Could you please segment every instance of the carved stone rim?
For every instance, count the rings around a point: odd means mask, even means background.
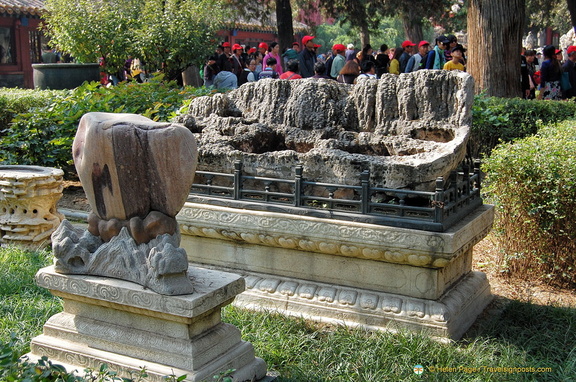
[[[336,309],[357,314],[381,316],[408,323],[425,323],[434,327],[445,328],[455,321],[459,320],[459,315],[463,309],[467,308],[467,302],[471,296],[490,295],[490,287],[486,275],[481,272],[472,271],[465,276],[455,287],[450,289],[438,300],[429,300],[401,295],[320,283],[308,280],[290,279],[263,274],[252,273],[246,276],[247,290],[234,304],[242,306],[247,303],[254,306],[250,301],[254,299],[271,299],[285,302],[287,298],[291,303],[299,305],[308,305],[317,310],[327,309],[329,311]]]
[[[49,177],[53,176],[60,177],[64,175],[63,170],[55,168],[38,166],[30,165],[0,165],[0,177],[5,178],[25,179],[29,179],[41,177]]]
[[[232,273],[189,266],[188,273],[194,282],[195,293],[187,295],[171,296],[162,295],[145,288],[135,283],[123,280],[87,275],[66,275],[55,272],[53,265],[39,270],[35,277],[37,285],[44,288],[95,300],[108,301],[128,308],[138,308],[155,312],[160,312],[181,317],[196,317],[212,309],[233,298],[244,291],[245,282],[242,276]]]
[[[471,248],[491,231],[492,206],[482,206],[473,215],[477,216],[488,212],[490,223],[482,226],[452,253],[448,252],[456,232],[436,233],[407,229],[297,216],[288,216],[271,212],[249,211],[223,207],[186,203],[177,217],[182,234],[260,245],[350,257],[430,268],[442,268]],[[465,230],[470,221],[456,227],[460,230]],[[318,232],[314,233],[312,228],[319,228]]]

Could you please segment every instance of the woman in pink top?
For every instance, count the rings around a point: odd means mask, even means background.
[[[283,71],[283,69],[281,65],[282,61],[282,60],[279,54],[280,48],[279,44],[276,42],[272,42],[269,47],[270,51],[266,55],[263,60],[263,66],[264,68],[269,57],[273,57],[276,59],[277,63],[275,71],[280,75],[282,75]]]

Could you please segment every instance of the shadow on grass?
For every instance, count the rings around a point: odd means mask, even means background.
[[[425,335],[408,332],[389,333],[339,327],[320,326],[303,320],[291,319],[269,312],[263,313],[247,312],[237,308],[225,308],[225,321],[232,323],[240,328],[244,339],[254,344],[257,355],[266,361],[269,369],[279,374],[277,382],[310,381],[316,382],[333,381],[473,381],[575,381],[576,372],[576,309],[537,305],[499,298],[505,307],[496,313],[486,314],[462,340],[448,343],[440,343]],[[417,365],[422,365],[424,371],[423,375],[416,375],[413,368]],[[453,371],[438,371],[443,368]]]
[[[485,339],[501,344],[503,349],[507,349],[524,355],[525,361],[522,365],[509,365],[509,367],[529,367],[540,370],[534,373],[519,373],[515,375],[511,373],[508,377],[513,380],[576,381],[576,308],[539,305],[528,302],[522,302],[501,297],[497,297],[499,305],[504,307],[499,311],[485,314],[472,329],[467,332],[461,343]]]

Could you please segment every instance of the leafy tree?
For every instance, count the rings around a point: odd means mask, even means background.
[[[332,24],[323,24],[318,26],[315,33],[316,40],[329,50],[334,44],[341,43],[345,45],[352,43],[356,46],[360,46],[360,41],[358,31],[352,28],[349,22],[338,21]],[[390,47],[400,46],[401,43],[405,38],[401,21],[397,18],[387,17],[382,17],[379,28],[371,32],[371,38],[374,49],[378,49],[381,44],[386,44]],[[430,34],[432,33],[430,28],[425,31]]]
[[[51,44],[61,51],[72,55],[75,60],[82,63],[97,62],[101,59],[106,63],[105,69],[111,73],[116,72],[118,68],[122,67],[128,54],[133,54],[134,31],[131,27],[138,14],[138,6],[136,1],[130,0],[124,0],[121,7],[117,2],[109,0],[46,0],[45,6],[48,11],[45,15],[45,24],[46,32],[51,40]]]
[[[263,22],[269,22],[271,15],[275,12],[277,23],[278,42],[280,46],[281,51],[286,48],[290,48],[294,38],[292,6],[291,0],[265,0],[261,1],[245,0],[225,0],[228,9],[236,11],[240,16],[237,18],[244,18],[244,15],[248,15]]]
[[[382,9],[378,6],[376,1],[366,0],[320,0],[319,5],[326,11],[328,15],[338,18],[343,22],[347,22],[360,32],[361,45],[370,44],[370,33],[377,29],[380,21],[381,13]]]
[[[574,0],[560,1],[538,0],[526,0],[526,28],[529,30],[540,30],[549,27],[559,31],[563,34],[567,32],[571,27],[572,25],[568,16],[569,13],[568,6]]]
[[[52,42],[60,51],[69,53],[79,62],[97,62],[101,59],[105,64],[104,70],[110,73],[116,73],[122,67],[128,56],[141,57],[153,69],[158,69],[167,73],[170,80],[180,75],[181,71],[192,64],[199,64],[205,57],[207,52],[215,43],[215,35],[221,21],[226,18],[222,5],[222,0],[80,0],[46,0],[46,31]]]
[[[452,0],[414,0],[410,1],[398,0],[319,0],[320,6],[330,15],[334,17],[339,17],[349,22],[359,30],[362,44],[370,43],[370,33],[377,31],[382,18],[386,16],[390,17],[397,16],[402,20],[404,28],[405,37],[415,41],[419,41],[423,39],[423,30],[427,19],[433,18],[440,19],[443,14],[447,12],[452,4]]]
[[[219,0],[142,0],[142,5],[133,42],[138,52],[138,56],[143,58],[149,68],[164,71],[170,80],[179,79],[180,73],[191,65],[200,66],[216,44],[216,33],[221,26],[226,15]]]

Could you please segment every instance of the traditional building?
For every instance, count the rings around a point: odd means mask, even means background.
[[[18,87],[33,88],[32,65],[41,61],[42,34],[39,30],[40,16],[43,5],[43,0],[0,0],[0,87]]]

